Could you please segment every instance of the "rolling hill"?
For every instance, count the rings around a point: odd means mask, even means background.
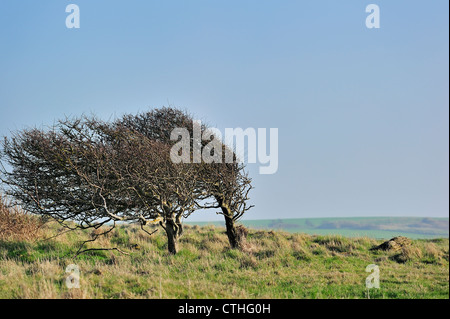
[[[255,229],[264,229],[281,230],[293,233],[301,233],[321,235],[342,235],[348,237],[368,237],[378,239],[386,239],[398,236],[405,236],[413,239],[438,238],[449,238],[449,218],[399,217],[350,217],[348,218],[309,218],[287,219],[247,220],[240,221],[244,226]],[[186,222],[188,224],[224,226],[224,222]]]

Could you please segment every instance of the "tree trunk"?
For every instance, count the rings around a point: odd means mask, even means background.
[[[178,249],[177,245],[178,237],[179,237],[178,230],[179,229],[175,222],[172,220],[168,219],[165,224],[165,230],[167,235],[168,243],[168,249],[169,253],[174,254],[176,254]]]
[[[181,214],[179,215],[177,215],[175,219],[175,222],[178,228],[177,232],[177,236],[178,238],[182,236],[183,234],[183,225],[181,219]]]
[[[233,215],[226,207],[222,207],[222,211],[224,214],[225,219],[226,231],[229,241],[231,248],[240,248],[241,244],[239,239],[238,236],[235,225],[235,221],[233,219]]]

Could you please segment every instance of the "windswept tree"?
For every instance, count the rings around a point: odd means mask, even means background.
[[[245,170],[245,166],[241,163],[233,162],[235,163],[218,163],[206,164],[202,166],[202,186],[204,198],[207,202],[199,206],[206,208],[220,208],[221,211],[217,213],[224,216],[227,235],[231,248],[242,248],[242,244],[240,235],[236,226],[236,222],[254,205],[249,205],[249,193],[252,188],[251,180]]]
[[[165,231],[168,239],[168,251],[174,254],[177,252],[177,243],[183,232],[182,219],[187,217],[194,212],[196,200],[196,186],[199,174],[195,166],[182,163],[173,163],[170,159],[170,145],[154,140],[149,139],[144,136],[140,136],[127,146],[121,162],[116,165],[122,173],[127,189],[132,190],[131,195],[136,206],[139,210],[148,212],[151,217],[161,219],[160,224]]]
[[[239,235],[236,226],[236,221],[253,206],[249,205],[249,193],[252,188],[251,180],[245,170],[245,165],[239,162],[237,157],[233,150],[226,146],[206,124],[199,125],[189,113],[173,108],[162,108],[135,115],[127,115],[120,119],[119,123],[152,139],[160,141],[174,147],[179,140],[175,130],[186,130],[189,139],[188,148],[187,161],[197,174],[195,181],[194,197],[197,208],[220,208],[220,213],[224,216],[227,234],[231,247],[236,248],[240,247]],[[210,160],[206,161],[202,154],[196,154],[196,150],[206,151]],[[214,141],[215,147],[210,147],[211,141]],[[197,155],[197,161],[194,160]]]
[[[148,138],[123,126],[113,125],[90,118],[61,121],[48,131],[34,129],[21,131],[3,142],[2,157],[11,169],[2,166],[1,179],[8,187],[7,192],[17,200],[30,212],[51,217],[67,228],[99,228],[104,225],[109,225],[106,232],[111,231],[119,221],[138,222],[143,230],[145,225],[151,220],[160,219],[161,225],[166,231],[169,243],[168,248],[171,253],[176,253],[176,239],[182,234],[181,217],[189,215],[193,211],[192,186],[195,181],[195,173],[191,167],[172,163],[169,158],[170,149],[168,145],[156,140]],[[104,233],[97,233],[95,239]]]
[[[23,130],[4,140],[0,155],[6,166],[1,167],[0,178],[8,187],[6,191],[28,211],[53,218],[67,228],[98,228],[107,225],[105,233],[97,233],[94,239],[115,228],[117,222],[137,222],[145,232],[149,233],[144,227],[151,221],[158,220],[168,236],[168,252],[177,253],[177,240],[183,233],[182,220],[200,208],[220,208],[225,221],[231,247],[240,247],[235,223],[250,207],[248,194],[252,187],[251,182],[245,171],[245,165],[238,163],[233,152],[214,136],[205,125],[195,128],[196,123],[188,113],[172,108],[163,108],[136,115],[127,115],[111,123],[103,122],[92,117],[85,117],[60,121],[48,130],[37,129]],[[174,145],[178,143],[176,129],[181,129],[188,137],[187,161],[173,161]],[[199,156],[198,149],[207,151],[209,155],[219,150],[224,151],[209,157]],[[213,137],[215,148],[210,150],[209,137]]]
[[[137,131],[133,131],[119,123],[102,126],[102,133],[110,136],[112,140],[117,140],[117,144],[114,148],[114,154],[118,154],[118,161],[114,161],[111,170],[116,171],[116,176],[120,176],[121,184],[127,191],[126,193],[133,203],[135,211],[144,212],[151,219],[160,219],[159,223],[166,233],[168,241],[168,251],[174,254],[177,252],[177,243],[183,232],[182,219],[187,217],[195,211],[196,186],[199,175],[196,167],[183,163],[173,163],[170,158],[170,145],[158,139],[150,138]],[[140,219],[141,225],[146,225],[149,219],[144,217]]]

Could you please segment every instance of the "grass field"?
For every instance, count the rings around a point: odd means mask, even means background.
[[[370,274],[364,271],[368,264],[378,264],[380,271],[380,288],[370,290],[370,298],[449,298],[449,239],[414,240],[409,248],[399,252],[369,251],[372,247],[383,242],[372,238],[350,238],[337,235],[313,235],[264,230],[250,229],[244,250],[230,250],[224,228],[212,226],[187,226],[179,245],[179,254],[168,255],[166,239],[162,230],[150,237],[134,226],[122,225],[106,238],[99,239],[90,247],[119,247],[130,254],[126,255],[113,251],[94,251],[83,254],[76,258],[72,257],[78,241],[89,238],[90,232],[67,233],[49,240],[41,239],[57,232],[58,228],[54,225],[44,229],[38,239],[0,239],[0,298],[329,298],[368,298],[364,280]],[[76,264],[80,271],[80,288],[69,289],[66,285],[66,266]]]
[[[257,229],[280,230],[292,233],[302,233],[320,235],[326,235],[331,234],[349,237],[368,237],[378,239],[388,239],[397,236],[403,236],[415,239],[449,238],[449,218],[443,218],[398,217],[352,217],[350,218],[317,218],[258,220],[243,220],[242,222],[245,226]],[[223,226],[223,222],[197,222],[189,224]]]

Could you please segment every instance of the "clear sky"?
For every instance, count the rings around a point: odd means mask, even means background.
[[[246,219],[365,216],[449,216],[449,5],[447,0],[419,1],[345,0],[276,1],[260,0],[219,1],[211,0],[117,1],[57,0],[1,0],[0,5],[0,135],[29,126],[52,124],[55,119],[92,112],[104,119],[168,105],[186,109],[222,130],[227,127],[279,128],[279,169],[275,175],[258,175],[258,165],[249,165],[255,188],[251,197],[255,207],[247,214]],[[366,5],[374,3],[380,7],[380,29],[366,29]],[[66,29],[66,5],[76,3],[80,9],[80,29]],[[191,220],[208,220],[217,216],[212,212],[191,215]]]

